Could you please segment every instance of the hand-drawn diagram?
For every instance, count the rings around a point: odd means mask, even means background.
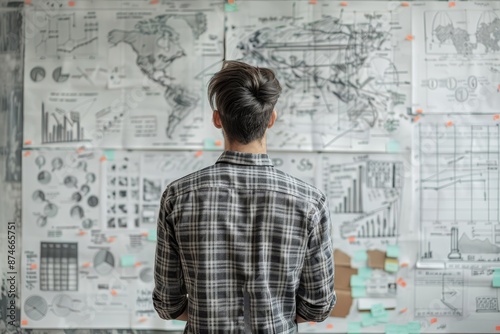
[[[421,109],[428,113],[442,114],[449,113],[495,113],[500,105],[500,100],[497,95],[497,84],[500,74],[499,63],[497,56],[500,51],[500,39],[496,31],[500,25],[499,12],[490,4],[485,6],[481,4],[469,3],[455,10],[451,10],[444,4],[435,2],[427,3],[412,10],[416,30],[415,35],[425,37],[415,40],[415,48],[426,52],[420,57],[413,57],[416,68],[421,68],[415,74],[415,80],[418,84],[415,91],[413,104],[414,110]]]
[[[388,156],[364,156],[346,155],[338,156],[322,155],[322,186],[328,197],[332,220],[336,221],[334,235],[342,240],[346,241],[353,238],[361,242],[382,246],[384,242],[398,238],[401,218],[405,179],[403,162],[394,157]]]
[[[322,18],[318,19],[313,9],[304,2],[277,2],[275,7],[280,12],[273,12],[246,1],[237,13],[228,14],[227,52],[226,59],[237,59],[257,65],[274,68],[284,90],[276,108],[283,114],[271,133],[270,148],[311,148],[323,150],[342,149],[384,150],[388,136],[397,136],[401,129],[404,114],[409,103],[410,65],[406,57],[397,58],[396,53],[404,53],[402,43],[409,30],[406,19],[407,11],[376,11],[368,1],[361,5],[342,9],[326,3],[321,6]]]
[[[78,290],[78,243],[41,242],[40,259],[40,290],[45,291],[74,291]]]
[[[415,153],[418,157],[419,175],[420,216],[421,244],[421,256],[423,260],[466,261],[500,261],[500,216],[498,199],[500,198],[499,176],[500,150],[500,129],[498,125],[457,125],[451,126],[432,124],[420,124],[418,128],[418,141],[415,145]]]
[[[25,103],[25,132],[34,147],[45,145],[69,147],[89,146],[107,148],[146,148],[167,147],[200,148],[206,137],[220,137],[209,121],[210,114],[205,91],[205,85],[211,74],[217,70],[223,56],[223,17],[222,7],[206,1],[172,2],[138,10],[134,5],[117,6],[115,1],[102,1],[95,4],[84,4],[69,8],[65,5],[46,10],[42,4],[27,7],[26,16],[30,22],[25,32],[33,34],[35,42],[26,44]],[[33,22],[40,22],[40,28]],[[71,57],[71,62],[63,61]]]

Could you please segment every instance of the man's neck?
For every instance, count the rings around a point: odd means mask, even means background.
[[[265,154],[267,153],[266,144],[266,140],[265,136],[260,140],[256,140],[247,144],[243,144],[236,142],[231,142],[226,139],[225,141],[225,145],[224,147],[225,151],[233,151],[245,153],[261,154]]]

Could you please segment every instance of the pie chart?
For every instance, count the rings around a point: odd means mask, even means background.
[[[63,74],[62,71],[62,67],[58,67],[53,71],[52,76],[55,82],[61,83],[67,81],[69,77],[69,74]]]
[[[72,311],[73,303],[72,299],[67,295],[61,294],[62,295],[58,295],[53,299],[52,306],[53,310],[56,315],[60,317],[64,317],[68,316],[71,312]]]
[[[48,309],[48,306],[46,300],[39,296],[35,295],[30,297],[25,301],[24,306],[24,310],[26,314],[30,319],[35,320],[39,320],[43,318],[44,318],[47,313]]]
[[[45,69],[43,67],[37,66],[32,69],[30,73],[30,77],[34,82],[38,82],[42,81],[45,77],[46,73]]]
[[[106,250],[99,250],[94,257],[94,268],[97,273],[101,275],[106,275],[110,273],[114,268],[115,264],[115,259],[112,253]]]

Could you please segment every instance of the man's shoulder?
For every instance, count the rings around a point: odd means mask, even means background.
[[[279,169],[275,169],[278,180],[278,184],[285,188],[293,195],[315,202],[324,201],[326,197],[324,193],[319,189],[315,186],[303,180],[285,172]]]
[[[178,195],[187,191],[192,190],[200,183],[200,180],[209,180],[214,174],[214,165],[212,165],[199,170],[198,170],[173,181],[169,184],[167,186],[166,190],[167,196],[173,196]]]

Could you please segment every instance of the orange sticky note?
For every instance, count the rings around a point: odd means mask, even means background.
[[[27,157],[31,155],[31,151],[26,151],[24,154],[25,157]]]
[[[105,155],[102,155],[100,159],[101,162],[108,160],[107,159]]]
[[[142,265],[141,262],[137,262],[133,265],[136,267],[138,267]]]
[[[74,7],[75,5],[75,1],[69,1],[68,4],[69,7]]]
[[[85,268],[87,268],[91,266],[90,262],[85,262],[81,265]]]
[[[499,114],[495,114],[493,117],[493,120],[499,120],[500,119],[500,115]]]
[[[30,269],[32,269],[33,270],[38,268],[38,265],[34,263],[30,265]]]
[[[446,123],[446,127],[450,127],[454,125],[453,121],[449,121]]]
[[[408,310],[408,308],[403,308],[403,309],[398,312],[400,313],[406,313]]]
[[[151,4],[158,4],[159,2],[159,0],[151,0],[150,3]]]
[[[344,7],[348,5],[348,2],[342,1],[344,2],[340,2],[340,6],[343,6]]]
[[[79,147],[78,149],[77,147],[77,151],[76,149],[77,153],[81,154],[79,153],[81,153],[86,149],[83,147]]]
[[[399,266],[404,267],[408,267],[409,264],[406,262],[403,263]]]
[[[411,5],[407,2],[403,2],[402,1],[401,6],[405,7],[409,7]]]
[[[317,0],[309,0],[309,4],[317,4]]]
[[[107,241],[109,242],[107,243],[111,243],[115,241],[116,239],[116,237],[108,237]]]
[[[333,329],[334,327],[334,325],[332,324],[327,324],[326,327],[328,329]]]
[[[415,40],[414,39],[414,36],[412,35],[407,35],[406,38],[406,40],[411,41]]]
[[[26,145],[31,145],[32,143],[32,141],[31,140],[27,140],[23,143]]]
[[[145,237],[146,237],[150,234],[147,232],[142,232],[141,235]]]
[[[222,141],[220,140],[216,140],[215,142],[215,146],[222,146]]]
[[[28,5],[32,3],[32,1],[30,0],[25,0],[25,4],[27,4]],[[26,321],[26,325],[27,324],[27,320],[23,320]]]
[[[307,323],[310,325],[316,325],[316,322],[311,321]]]
[[[433,324],[437,322],[439,320],[436,318],[432,318],[430,321],[431,324]]]
[[[500,92],[500,83],[497,87],[497,92]]]
[[[228,0],[229,5],[230,4],[234,4],[234,1],[236,0]]]
[[[401,286],[402,287],[406,287],[406,281],[405,283],[404,279],[400,278],[397,280],[397,284]]]
[[[455,7],[456,3],[453,1],[449,1],[448,6],[451,7]]]
[[[422,114],[423,113],[423,109],[417,109],[416,112],[418,114]]]
[[[202,156],[203,152],[204,151],[199,150],[201,151],[197,151],[195,154],[195,157],[199,157]]]
[[[26,326],[24,325],[28,325],[28,321],[25,319],[24,318],[21,322],[21,325]],[[25,1],[28,2],[28,1],[29,0]],[[30,1],[29,1],[30,3],[32,2]]]
[[[497,326],[496,327],[496,331],[500,331],[500,325],[499,325]]]
[[[353,242],[355,242],[356,238],[354,236],[350,236],[349,238],[348,236],[348,241],[352,243]]]
[[[142,322],[140,323],[147,321],[147,318],[146,317],[142,317],[138,319],[138,322]]]
[[[419,121],[421,117],[419,116],[415,116],[417,117],[414,117],[412,121],[415,123]]]
[[[113,289],[109,292],[114,296],[116,296],[118,294],[116,290],[114,289]]]
[[[83,231],[81,231],[77,234],[81,236],[86,235],[86,232],[82,230]]]

